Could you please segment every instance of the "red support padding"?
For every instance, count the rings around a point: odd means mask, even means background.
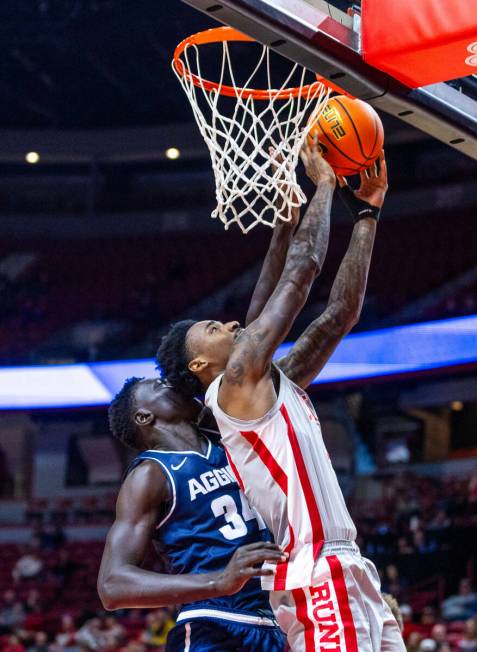
[[[363,57],[366,62],[398,79],[410,87],[417,87],[466,76],[477,73],[477,0],[362,0],[362,37]]]

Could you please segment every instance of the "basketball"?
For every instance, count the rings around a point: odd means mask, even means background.
[[[308,138],[311,143],[317,137],[324,157],[338,175],[347,176],[353,175],[370,166],[377,158],[383,146],[384,140],[384,129],[380,118],[374,109],[368,104],[360,100],[341,95],[330,99],[308,134]]]

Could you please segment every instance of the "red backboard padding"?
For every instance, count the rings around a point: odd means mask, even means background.
[[[418,87],[477,73],[477,0],[362,0],[362,37],[363,57],[368,63],[400,80],[410,87]]]

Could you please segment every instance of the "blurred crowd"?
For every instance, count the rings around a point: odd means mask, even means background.
[[[96,579],[103,542],[68,542],[60,523],[37,524],[33,527],[30,541],[21,545],[2,545],[0,549],[4,563],[1,569],[3,592],[0,596],[0,652],[163,652],[168,633],[175,623],[176,608],[149,610],[124,610],[110,614],[101,610],[96,590]]]
[[[406,645],[409,652],[477,652],[477,594],[472,580],[477,579],[477,475],[467,479],[447,480],[406,474],[382,479],[378,500],[351,500],[351,509],[360,533],[358,542],[364,554],[372,559],[380,570],[383,590],[395,596],[401,607]],[[3,544],[0,548],[3,563],[0,567],[0,652],[144,652],[148,650],[163,651],[168,632],[174,625],[175,609],[129,610],[107,613],[101,610],[96,591],[96,580],[103,541],[68,541],[60,523],[36,523],[29,544]],[[152,555],[150,569],[160,569]]]
[[[9,591],[3,597],[3,603],[0,615],[0,630],[3,634],[4,643],[0,648],[2,652],[144,652],[148,651],[163,652],[168,633],[175,623],[175,609],[159,609],[147,612],[138,610],[131,610],[112,615],[101,612],[91,618],[81,614],[75,616],[66,612],[60,617],[57,626],[49,631],[29,629],[27,621],[30,605],[17,601],[14,591]]]
[[[454,479],[442,480],[435,477],[417,476],[410,473],[404,473],[382,479],[384,490],[380,500],[372,501],[355,501],[351,510],[358,527],[358,543],[363,553],[369,557],[391,556],[397,560],[412,556],[451,551],[455,547],[461,551],[476,552],[471,538],[462,536],[463,531],[468,534],[477,532],[477,473],[466,479]]]
[[[418,617],[414,617],[413,610],[409,604],[400,605],[404,628],[403,634],[408,652],[477,652],[477,594],[471,589],[468,579],[464,578],[460,584],[459,593],[448,597],[437,609],[432,606],[425,606]]]
[[[139,610],[124,610],[110,614],[103,612],[92,614],[84,610],[76,614],[64,613],[46,629],[36,628],[34,614],[41,610],[41,593],[36,590],[31,591],[25,601],[19,600],[15,590],[8,590],[3,594],[0,612],[0,652],[145,652],[150,651],[163,652],[168,633],[174,625],[175,609]],[[409,604],[400,604],[403,622],[403,634],[408,652],[477,652],[477,596],[468,578],[460,580],[458,592],[448,597],[437,607],[425,606],[420,613],[415,613]]]

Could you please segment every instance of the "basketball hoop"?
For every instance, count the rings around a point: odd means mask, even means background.
[[[227,229],[235,222],[245,234],[260,222],[274,228],[278,219],[287,222],[292,219],[293,210],[307,201],[297,181],[295,171],[301,147],[308,132],[326,104],[330,90],[321,79],[306,83],[307,70],[295,63],[279,88],[272,88],[270,49],[262,45],[257,65],[242,86],[236,83],[236,74],[233,70],[229,42],[257,43],[253,39],[230,27],[220,27],[195,34],[182,41],[175,50],[172,66],[190,102],[197,124],[210,152],[216,187],[217,208],[212,212],[212,218],[219,218]],[[222,44],[222,58],[219,81],[210,81],[201,74],[200,47],[209,44]],[[260,74],[265,75],[267,88],[258,89],[251,86]],[[273,148],[274,154],[270,156],[269,147]],[[295,78],[299,82],[291,86]]]

